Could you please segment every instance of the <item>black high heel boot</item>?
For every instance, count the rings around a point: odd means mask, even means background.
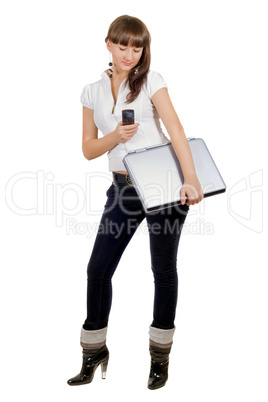
[[[105,344],[102,348],[93,350],[87,349],[83,349],[83,361],[81,370],[79,374],[72,378],[67,381],[68,384],[72,386],[77,385],[81,385],[91,383],[94,377],[95,372],[98,366],[101,365],[102,379],[106,379],[106,374],[109,357],[109,352]]]
[[[151,362],[150,375],[149,373],[148,387],[151,391],[162,387],[167,383],[168,378],[169,354],[172,347],[165,348],[161,348],[154,346],[150,345]]]

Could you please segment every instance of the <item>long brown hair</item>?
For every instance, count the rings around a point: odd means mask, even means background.
[[[133,102],[138,96],[141,90],[142,85],[146,82],[147,74],[149,70],[151,58],[150,49],[150,45],[151,39],[150,34],[145,24],[137,18],[126,15],[123,15],[114,20],[110,26],[108,32],[105,42],[108,40],[115,44],[120,44],[123,46],[143,47],[142,55],[138,63],[129,73],[126,82],[129,86],[130,92],[127,96],[127,103]],[[136,69],[138,69],[138,73],[134,74]]]

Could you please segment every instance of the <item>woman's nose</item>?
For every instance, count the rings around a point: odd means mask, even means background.
[[[129,49],[126,50],[126,57],[125,55],[126,59],[127,60],[132,60],[133,54],[133,50],[129,48]]]

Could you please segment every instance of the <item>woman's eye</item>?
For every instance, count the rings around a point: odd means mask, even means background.
[[[124,48],[120,48],[120,47],[118,48],[122,51],[123,51],[127,50]]]

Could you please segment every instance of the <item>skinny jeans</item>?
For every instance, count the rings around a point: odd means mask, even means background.
[[[107,326],[112,302],[112,278],[123,253],[140,224],[146,217],[150,243],[151,267],[153,274],[155,287],[152,326],[161,329],[174,329],[178,290],[177,259],[177,253],[181,231],[189,209],[187,205],[175,206],[154,212],[146,213],[134,188],[128,184],[112,184],[107,190],[107,199],[87,268],[87,317],[83,325],[84,330],[98,330]]]

